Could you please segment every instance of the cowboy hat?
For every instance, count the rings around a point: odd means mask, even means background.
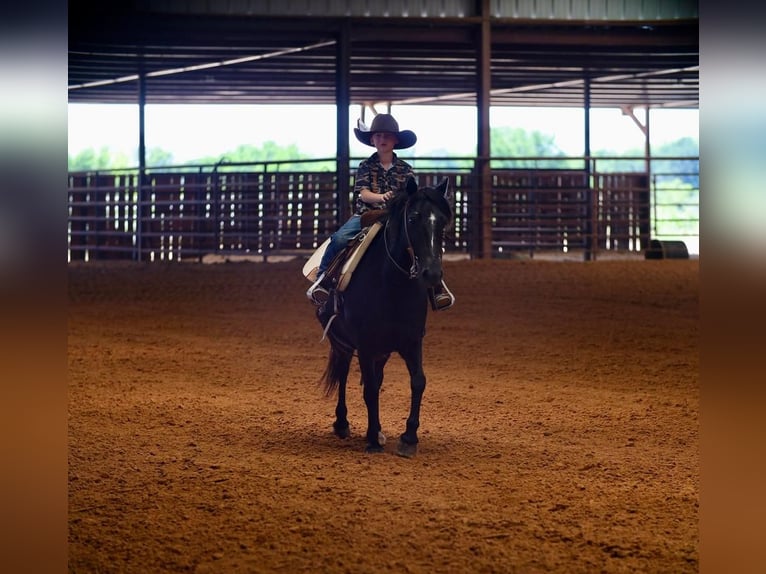
[[[387,132],[395,134],[398,139],[398,143],[394,145],[394,149],[404,149],[413,146],[417,140],[416,134],[410,130],[404,130],[400,131],[398,123],[391,114],[379,114],[374,117],[369,130],[363,130],[358,128],[354,128],[354,132],[357,139],[361,142],[369,146],[375,147],[371,142],[372,135],[377,132]],[[362,127],[361,121],[359,126]]]

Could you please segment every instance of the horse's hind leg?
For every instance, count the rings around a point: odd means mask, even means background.
[[[334,434],[343,439],[350,437],[350,426],[347,417],[346,394],[348,372],[350,368],[351,358],[344,355],[338,361],[337,365],[339,378],[338,389],[338,398],[335,411],[336,419],[333,425]]]
[[[397,447],[397,454],[404,457],[410,458],[416,455],[419,440],[417,434],[419,426],[420,409],[422,401],[422,397],[426,386],[426,378],[422,366],[422,346],[418,345],[411,353],[402,354],[408,369],[410,376],[411,398],[410,412],[406,424],[406,431],[400,436],[400,440]]]
[[[345,380],[339,385],[338,394],[338,400],[335,412],[336,416],[336,419],[333,425],[334,434],[340,438],[345,439],[350,436],[350,426],[347,418],[346,395],[346,382]]]

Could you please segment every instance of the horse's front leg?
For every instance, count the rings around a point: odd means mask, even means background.
[[[360,351],[359,356],[359,363],[362,377],[363,395],[368,415],[368,425],[366,437],[367,444],[366,453],[379,453],[384,451],[385,438],[382,436],[379,412],[379,394],[383,379],[383,368],[389,356],[375,358],[366,355]]]
[[[414,347],[412,352],[402,354],[408,369],[410,376],[411,398],[410,410],[406,425],[406,430],[400,437],[397,449],[397,455],[409,458],[416,456],[419,440],[417,434],[419,426],[420,409],[423,395],[426,385],[426,378],[422,366],[422,341]]]
[[[347,379],[351,361],[351,357],[345,358],[345,362],[339,360],[338,367],[339,372],[338,397],[335,413],[336,419],[333,425],[334,434],[343,439],[350,437],[350,427],[347,416],[346,395]]]

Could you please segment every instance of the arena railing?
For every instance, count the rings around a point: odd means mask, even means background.
[[[144,261],[201,260],[208,255],[258,257],[311,254],[338,226],[353,199],[353,169],[362,158],[353,159],[350,180],[346,186],[338,186],[335,158],[153,167],[140,174],[138,168],[68,173],[67,261],[125,260]],[[491,206],[484,210],[475,157],[441,158],[406,158],[415,168],[420,185],[434,185],[447,176],[456,218],[445,239],[446,253],[478,258],[484,225],[490,227],[492,257],[533,257],[545,254],[582,254],[586,259],[609,254],[641,254],[651,239],[686,240],[692,252],[699,253],[699,179],[698,158],[654,158],[648,171],[644,158],[491,158]]]

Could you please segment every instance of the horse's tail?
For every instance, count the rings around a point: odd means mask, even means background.
[[[327,364],[323,374],[319,380],[319,384],[323,385],[326,396],[332,396],[337,390],[340,383],[345,383],[349,372],[352,356],[351,354],[343,350],[336,348],[336,345],[331,345]]]

